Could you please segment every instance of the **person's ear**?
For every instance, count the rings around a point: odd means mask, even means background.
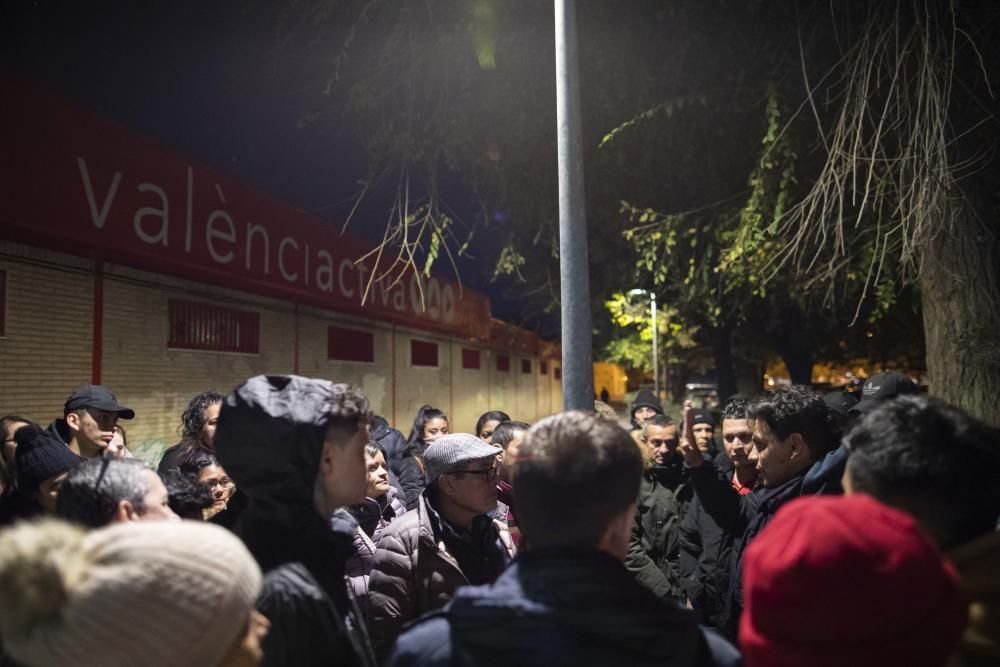
[[[333,457],[333,447],[335,446],[330,439],[326,439],[323,444],[321,451],[319,465],[319,472],[321,476],[328,477],[333,471],[334,466]]]
[[[75,412],[70,412],[65,416],[65,420],[69,428],[74,431],[79,430],[80,426],[80,416]]]
[[[636,503],[631,503],[626,509],[610,521],[597,545],[598,550],[603,551],[620,560],[625,560],[635,521]]]
[[[804,439],[800,433],[793,433],[788,436],[789,450],[789,459],[794,459],[808,454],[806,444]]]
[[[127,500],[120,500],[112,517],[112,522],[128,522],[137,520],[138,516],[131,502]]]
[[[454,495],[455,483],[453,475],[440,475],[437,479],[438,488],[440,492],[450,497]]]

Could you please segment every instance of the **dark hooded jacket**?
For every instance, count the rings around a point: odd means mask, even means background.
[[[422,455],[427,446],[423,441],[418,439],[405,449],[399,464],[397,477],[404,494],[406,508],[410,512],[417,507],[419,497],[426,485],[426,480],[423,470]]]
[[[370,438],[378,444],[381,449],[385,452],[389,469],[398,475],[398,464],[402,457],[407,444],[406,439],[400,431],[389,426],[388,422],[382,416],[373,416],[370,426]]]
[[[722,611],[719,616],[720,628],[727,637],[735,638],[743,608],[742,567],[745,551],[750,544],[770,522],[780,508],[793,499],[806,495],[839,494],[843,492],[840,482],[847,458],[834,450],[812,464],[809,469],[774,488],[759,487],[752,492],[741,496],[732,486],[727,474],[712,465],[703,465],[690,470],[690,477],[696,494],[705,510],[720,525],[725,526],[739,537],[733,541],[729,562],[729,587]]]
[[[633,579],[616,559],[600,551],[563,548],[546,548],[525,552],[491,585],[461,589],[443,609],[428,615],[401,636],[387,664],[392,667],[419,666],[425,667],[511,665],[531,667],[628,665],[632,667],[679,667],[740,664],[738,651],[717,636],[698,627],[691,611],[664,603]]]
[[[374,665],[362,617],[345,578],[345,562],[351,557],[357,522],[344,510],[339,510],[329,519],[315,510],[312,496],[333,395],[331,382],[294,376],[256,376],[240,386],[224,401],[214,443],[218,458],[238,487],[250,497],[249,507],[241,514],[235,529],[266,574],[258,608],[273,622],[264,644],[264,665]],[[319,644],[316,633],[328,633]],[[303,654],[304,646],[315,653]]]

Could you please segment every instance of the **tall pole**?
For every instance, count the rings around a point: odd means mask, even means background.
[[[654,392],[658,400],[660,396],[659,387],[658,358],[658,353],[657,344],[658,340],[657,315],[657,310],[655,294],[650,290],[651,301],[652,321],[652,339],[654,382]]]
[[[594,410],[594,399],[591,323],[586,222],[584,200],[584,187],[575,0],[554,0],[556,73],[559,197],[559,228],[563,387],[564,409]]]

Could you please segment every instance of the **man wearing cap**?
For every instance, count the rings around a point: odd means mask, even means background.
[[[695,440],[695,444],[701,452],[715,458],[718,454],[718,449],[714,441],[715,427],[715,422],[710,410],[698,409],[700,410],[693,410],[692,433]]]
[[[74,390],[67,399],[64,405],[64,418],[55,420],[47,430],[64,442],[73,452],[85,460],[102,456],[114,437],[114,428],[119,418],[129,420],[134,418],[135,414],[134,410],[120,404],[115,394],[104,386],[98,385],[84,385]]]
[[[424,471],[428,484],[420,496],[416,512],[409,512],[388,526],[379,541],[369,582],[370,628],[377,656],[384,657],[405,623],[445,604],[460,586],[492,583],[515,555],[515,549],[506,525],[488,516],[497,506],[498,455],[502,450],[470,434],[456,433],[440,437],[423,454]]]

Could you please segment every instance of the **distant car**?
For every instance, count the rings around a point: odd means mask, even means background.
[[[691,383],[686,386],[686,391],[685,400],[691,402],[693,407],[697,409],[706,409],[711,410],[720,408],[720,404],[717,386],[713,384],[699,384]]]

